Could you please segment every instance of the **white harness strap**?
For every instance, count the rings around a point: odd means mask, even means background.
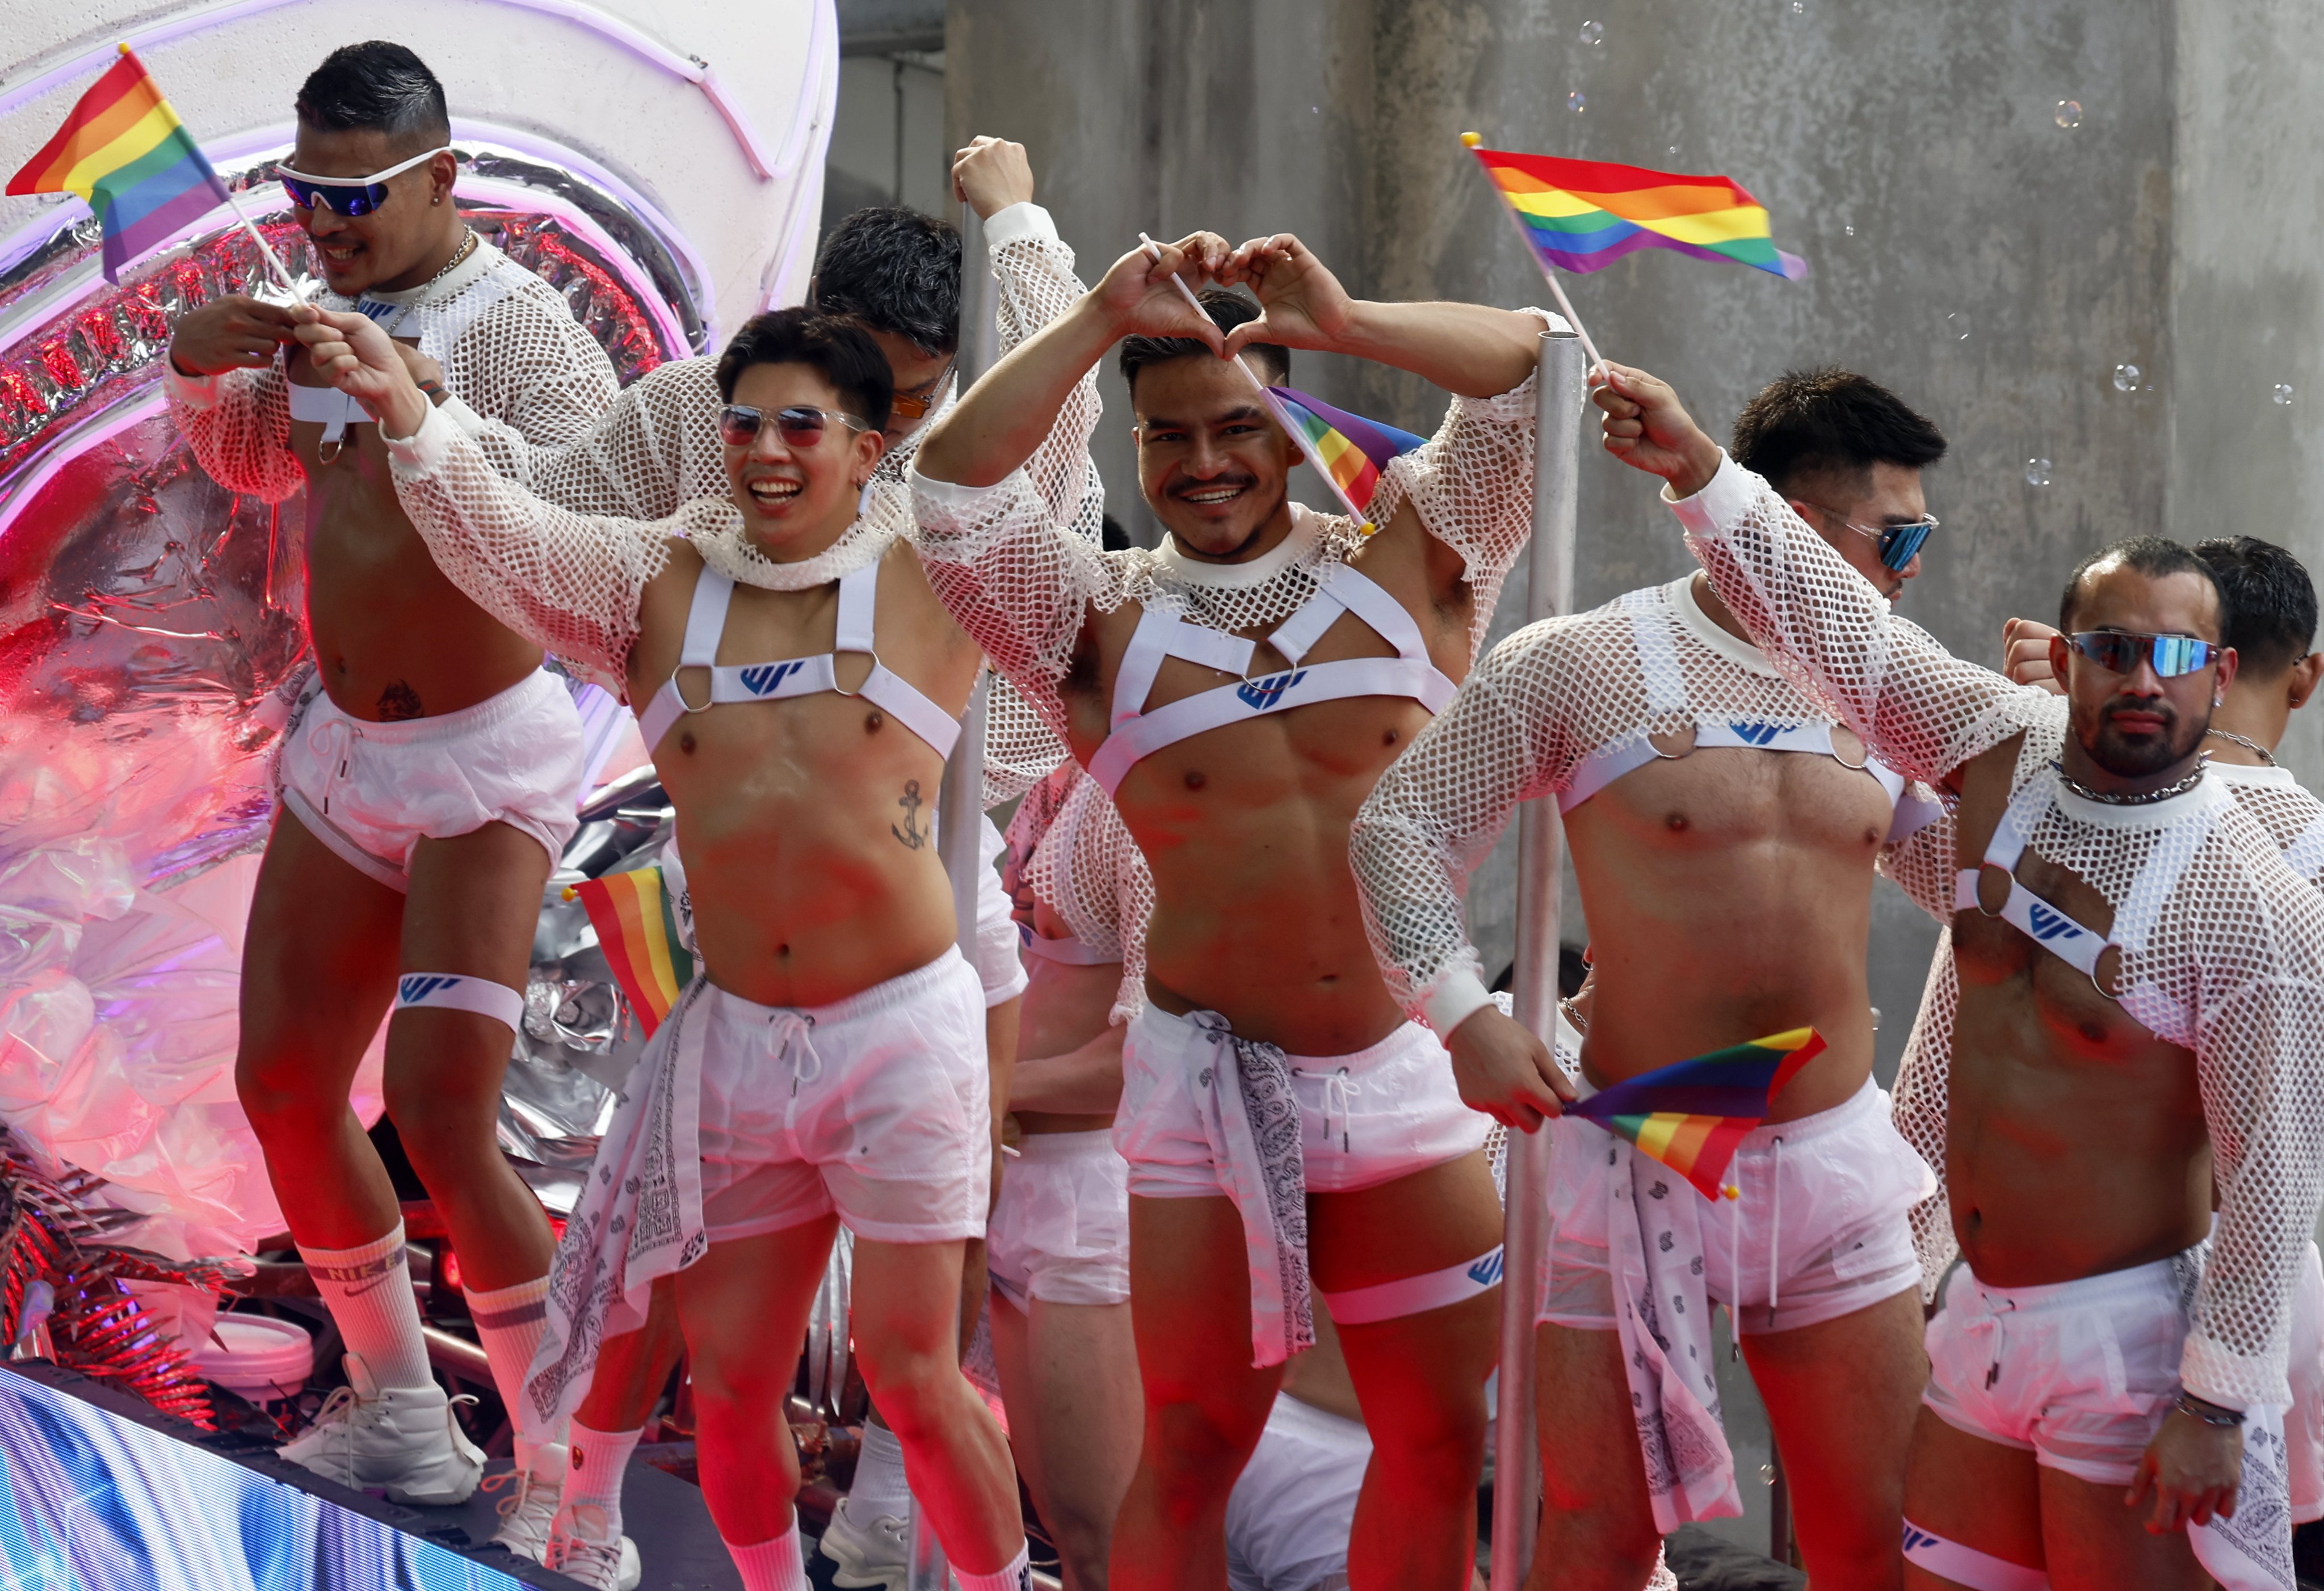
[[[733,590],[733,580],[706,566],[697,577],[678,667],[707,669],[711,678],[708,697],[698,704],[687,699],[675,670],[640,715],[641,735],[650,753],[679,717],[722,704],[783,699],[827,692],[861,696],[898,720],[947,759],[959,733],[959,722],[908,682],[886,669],[877,658],[874,626],[879,564],[876,560],[840,578],[834,650],[811,657],[724,667],[715,662]],[[846,692],[836,683],[835,662],[840,653],[864,654],[874,659],[871,672],[858,690]]]
[[[1119,954],[1111,953],[1073,936],[1052,938],[1043,936],[1020,926],[1019,939],[1025,952],[1057,964],[1080,966],[1117,965],[1122,961]]]
[[[1144,704],[1166,657],[1175,657],[1221,671],[1246,676],[1257,643],[1148,609],[1120,663],[1111,719],[1111,731],[1089,764],[1089,773],[1110,796],[1139,760],[1173,743],[1245,719],[1327,701],[1373,695],[1411,697],[1434,714],[1451,700],[1456,686],[1430,659],[1417,623],[1401,603],[1354,568],[1336,564],[1322,573],[1318,589],[1267,639],[1294,667],[1267,676],[1221,686],[1147,711]],[[1352,613],[1397,649],[1397,657],[1342,659],[1301,667],[1304,658],[1342,612]]]

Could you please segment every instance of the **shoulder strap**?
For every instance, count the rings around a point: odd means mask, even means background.
[[[881,559],[875,559],[842,577],[839,583],[837,622],[833,651],[840,653],[876,654],[875,633],[877,584]]]
[[[699,573],[693,595],[678,667],[682,667],[714,666],[734,586],[732,579],[706,565]]]
[[[1148,607],[1119,665],[1110,725],[1115,728],[1140,715],[1165,657],[1174,657],[1239,676],[1246,675],[1256,647],[1254,641],[1203,626],[1189,624],[1173,614]]]
[[[1688,707],[1683,677],[1672,635],[1673,620],[1663,589],[1653,587],[1627,593],[1619,600],[1630,621],[1650,718]]]

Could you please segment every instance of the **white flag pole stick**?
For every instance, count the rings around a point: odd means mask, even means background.
[[[221,179],[219,186],[241,226],[260,248],[278,281],[296,299],[303,300],[304,297],[281,261],[251,219],[243,210],[232,189]]]

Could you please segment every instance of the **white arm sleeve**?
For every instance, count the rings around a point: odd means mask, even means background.
[[[297,492],[306,482],[303,469],[290,446],[287,383],[281,356],[264,370],[239,370],[207,377],[187,377],[177,371],[165,355],[163,382],[171,416],[206,473],[227,490],[278,504]]]

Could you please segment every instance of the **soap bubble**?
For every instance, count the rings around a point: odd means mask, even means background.
[[[2279,406],[2288,406],[2293,401],[2294,389],[2291,384],[2279,382],[2273,386],[2273,401]]]
[[[1970,317],[1964,312],[1948,313],[1945,318],[1946,329],[1954,340],[1966,340],[1969,337],[1972,328]]]
[[[1675,157],[1679,154],[1679,146],[1673,144],[1667,146],[1667,156]]]
[[[1791,8],[1792,14],[1795,15],[1804,15],[1806,9],[1805,0],[1792,0]]]
[[[1604,32],[1604,23],[1595,20],[1587,20],[1581,26],[1579,32],[1580,42],[1586,46],[1596,46],[1601,44]]]
[[[2027,485],[2037,488],[2049,486],[2052,480],[2052,463],[2049,458],[2036,456],[2026,461],[2024,477]]]
[[[1776,1477],[1774,1465],[1770,1463],[1762,1463],[1759,1467],[1759,1477],[1763,1485],[1773,1485]]]
[[[1577,88],[1569,92],[1567,101],[1568,108],[1576,114],[1583,114],[1586,110],[1587,98],[1584,92]]]
[[[1845,235],[1851,237],[1856,236],[1856,229],[1852,224],[1848,224],[1844,228]]]
[[[2143,372],[2134,363],[2120,363],[2114,368],[2113,383],[2116,391],[2127,392],[2137,389]]]
[[[2079,126],[2082,115],[2082,108],[2080,102],[2069,99],[2058,102],[2054,115],[2055,124],[2062,130],[2071,130]]]

